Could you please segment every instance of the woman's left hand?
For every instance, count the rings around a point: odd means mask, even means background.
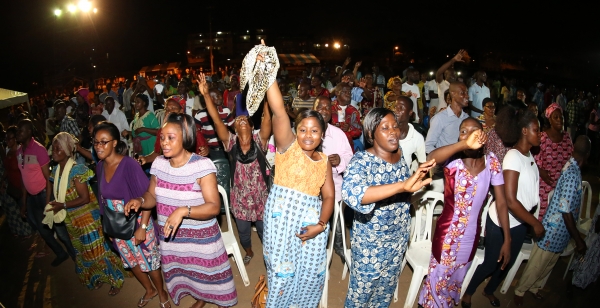
[[[144,229],[140,226],[134,233],[135,243],[136,246],[146,241],[146,230]]]
[[[49,209],[45,212],[53,211],[54,213],[55,214],[61,210],[64,209],[64,203],[60,203],[55,201],[52,201],[48,203],[52,206],[52,209]]]
[[[138,135],[144,132],[145,132],[145,128],[144,127],[140,127],[136,129],[134,130],[136,131],[134,131],[136,135]]]
[[[175,234],[177,230],[181,223],[184,216],[185,215],[187,215],[187,207],[181,207],[171,213],[165,222],[165,224],[163,228],[164,237],[167,238]],[[184,215],[184,210],[185,210],[185,214]]]
[[[306,241],[315,237],[322,232],[325,231],[323,227],[318,224],[314,224],[316,225],[312,225],[305,227],[301,228],[301,230],[305,230],[307,231],[303,234],[298,233],[295,235],[303,241],[303,242]]]
[[[498,262],[502,262],[501,268],[503,271],[508,264],[509,264],[510,260],[510,243],[505,242],[502,246],[500,252],[497,263]]]

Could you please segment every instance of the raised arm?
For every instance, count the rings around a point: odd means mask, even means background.
[[[261,128],[259,132],[262,144],[261,143],[261,148],[265,148],[269,140],[271,134],[272,128],[272,124],[271,113],[269,108],[269,104],[265,101],[263,108],[263,115],[261,124]]]
[[[278,86],[277,81],[275,81],[266,92],[268,104],[273,113],[272,122],[272,128],[275,140],[276,147],[283,151],[289,147],[294,141],[295,137],[291,129],[290,120],[284,106],[283,99]]]
[[[472,132],[466,140],[462,140],[453,144],[444,146],[436,149],[429,153],[427,160],[435,159],[438,164],[444,165],[444,163],[454,155],[465,150],[471,149],[475,150],[480,148],[484,145],[487,140],[487,135],[481,129],[476,131]]]
[[[219,113],[211,98],[204,74],[200,73],[197,80],[199,89],[205,100],[205,103],[208,115],[210,116],[213,122],[215,130],[220,141],[224,142],[228,142],[229,138],[229,131],[226,125],[221,121]]]
[[[443,75],[445,71],[451,67],[452,67],[455,62],[464,62],[462,59],[463,55],[465,51],[464,49],[461,49],[454,57],[447,62],[445,63],[437,70],[436,75],[436,81],[437,83],[441,83],[444,79]],[[443,92],[442,94],[439,95],[443,95]]]

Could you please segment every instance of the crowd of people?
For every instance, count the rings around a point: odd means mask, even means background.
[[[253,224],[262,243],[268,286],[267,307],[317,307],[322,294],[327,272],[326,252],[330,221],[336,205],[352,212],[350,281],[344,307],[388,307],[393,297],[411,232],[411,195],[423,189],[444,193],[444,207],[436,223],[427,278],[423,282],[418,302],[421,307],[469,307],[478,285],[491,276],[483,294],[495,308],[501,305],[494,292],[514,263],[526,237],[533,236],[535,245],[515,292],[515,304],[522,305],[526,292],[541,300],[540,286],[572,238],[582,261],[573,263],[573,285],[584,288],[600,275],[598,259],[600,240],[588,241],[576,230],[582,195],[581,166],[596,160],[599,151],[600,121],[598,95],[536,83],[531,89],[518,88],[515,79],[490,79],[482,69],[467,77],[456,74],[453,64],[464,61],[466,53],[462,49],[431,76],[411,66],[398,76],[384,76],[376,65],[366,70],[360,60],[349,70],[350,57],[338,68],[315,67],[294,77],[284,68],[260,74],[275,81],[261,91],[239,82],[252,80],[251,70],[229,68],[210,76],[193,71],[154,78],[152,85],[142,76],[96,93],[82,84],[71,92],[51,92],[33,98],[27,113],[21,108],[12,108],[9,127],[3,133],[1,200],[14,236],[28,236],[37,231],[55,255],[52,267],[72,258],[81,283],[94,290],[108,283],[111,297],[118,294],[126,276],[133,275],[146,291],[136,304],[143,308],[157,295],[162,308],[191,295],[196,301],[193,307],[203,307],[207,301],[223,308],[238,304],[233,274],[216,219],[221,213],[218,185],[228,186],[228,198],[245,255],[242,262],[249,267],[257,251],[250,238]],[[468,284],[462,284],[478,246],[480,220],[486,220],[485,257]],[[345,261],[341,232],[334,232],[334,251]],[[248,97],[264,96],[254,114],[246,104]],[[219,175],[214,162],[227,160],[228,176]],[[600,232],[597,210],[589,233]],[[488,198],[493,198],[486,217],[480,216]],[[254,62],[267,61],[268,55],[259,53]],[[540,208],[537,217],[531,211]]]

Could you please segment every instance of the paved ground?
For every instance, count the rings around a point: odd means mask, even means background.
[[[0,301],[6,308],[21,307],[49,308],[80,307],[98,308],[103,307],[134,307],[144,291],[140,284],[133,278],[127,278],[121,293],[113,297],[107,295],[109,287],[105,286],[99,290],[91,291],[79,284],[72,261],[68,260],[56,268],[49,266],[54,256],[35,258],[36,253],[44,249],[43,241],[38,237],[23,240],[11,236],[3,217],[0,217],[0,265]],[[593,283],[585,290],[575,289],[573,301],[566,299],[562,277],[568,261],[568,257],[563,257],[559,261],[543,291],[546,296],[545,300],[539,301],[530,296],[525,297],[525,307],[600,307],[595,295],[600,293],[600,282]],[[239,303],[236,307],[250,307],[249,303],[254,292],[254,284],[265,270],[261,255],[262,247],[255,232],[253,232],[253,243],[256,256],[246,268],[252,285],[244,287],[235,263],[230,259],[232,266],[238,293]],[[340,259],[334,255],[330,273],[328,303],[331,308],[343,307],[349,279],[341,280],[342,266]],[[401,275],[399,287],[399,301],[389,307],[403,307],[412,275],[412,269],[407,266]],[[600,181],[597,168],[584,168],[584,179],[590,181],[595,194],[593,204],[598,204],[597,194],[600,190]],[[512,299],[514,287],[525,265],[523,264],[507,294],[496,293],[503,307],[515,307]],[[485,282],[473,297],[473,307],[493,307],[480,295]],[[188,307],[194,302],[188,297],[182,300],[180,307]],[[158,297],[149,303],[147,307],[159,307]],[[32,244],[37,244],[33,249],[29,249]],[[205,307],[216,307],[211,304]]]

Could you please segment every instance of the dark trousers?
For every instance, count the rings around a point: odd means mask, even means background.
[[[252,247],[251,242],[251,226],[252,222],[239,219],[235,218],[236,222],[241,245],[245,249]],[[263,237],[263,232],[264,226],[262,220],[256,220],[255,224],[259,238],[262,243]]]
[[[510,269],[513,265],[522,247],[528,227],[524,224],[510,228],[511,242],[511,258],[509,263],[505,269],[501,271],[501,266],[503,262],[497,262],[500,251],[504,241],[504,237],[502,229],[494,223],[488,214],[486,224],[485,251],[484,262],[478,266],[464,294],[473,295],[477,288],[490,274],[491,278],[484,290],[485,294],[493,294]]]
[[[32,195],[28,194],[26,202],[27,206],[27,218],[32,227],[38,231],[46,243],[55,254],[57,257],[61,257],[68,253],[68,254],[73,260],[77,254],[72,244],[67,230],[64,223],[54,223],[52,230],[46,225],[42,223],[44,216],[44,209],[46,205],[46,190],[45,190],[36,195]],[[67,250],[66,252],[54,236],[54,232],[56,232],[58,238],[64,245]]]

